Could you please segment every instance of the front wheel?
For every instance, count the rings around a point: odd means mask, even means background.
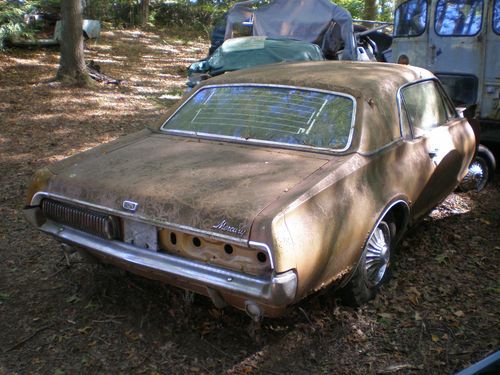
[[[466,175],[458,187],[462,191],[474,190],[478,192],[484,189],[493,179],[496,164],[494,156],[489,149],[482,145],[479,145],[477,154],[472,161],[469,167]]]
[[[384,219],[378,223],[371,233],[366,243],[356,269],[351,279],[346,286],[344,290],[344,298],[348,304],[359,306],[373,298],[380,287],[390,276],[391,266],[391,262],[394,250],[395,226],[393,222]]]

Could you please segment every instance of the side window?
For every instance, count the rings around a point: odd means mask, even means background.
[[[394,36],[399,37],[416,36],[420,35],[425,31],[427,19],[427,0],[410,0],[403,3],[395,10],[394,27]]]
[[[414,136],[418,137],[430,130],[446,123],[450,115],[450,111],[449,104],[445,101],[438,84],[436,81],[426,81],[402,88],[402,93],[403,101]]]
[[[500,0],[496,0],[495,3],[493,13],[493,30],[496,32],[494,33],[500,34]]]
[[[481,30],[483,13],[483,0],[439,0],[436,5],[435,26],[435,30],[438,35],[445,36],[472,36],[477,34]]]

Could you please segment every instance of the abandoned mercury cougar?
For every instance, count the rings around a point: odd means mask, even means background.
[[[459,116],[436,78],[426,70],[402,65],[348,62],[303,62],[244,70],[213,78],[199,85],[173,109],[164,123],[63,160],[38,171],[29,188],[25,213],[31,224],[60,241],[100,261],[207,296],[220,308],[227,304],[246,311],[255,319],[282,314],[286,308],[314,292],[330,285],[341,287],[354,303],[360,304],[371,298],[389,274],[395,246],[407,228],[421,218],[446,197],[465,175],[475,148],[474,134],[467,121]]]

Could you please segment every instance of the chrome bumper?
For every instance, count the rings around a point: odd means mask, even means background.
[[[43,232],[53,235],[60,241],[85,249],[102,260],[131,271],[140,270],[142,275],[146,272],[151,272],[153,279],[159,279],[155,275],[164,276],[165,279],[178,279],[184,283],[212,289],[220,292],[243,297],[254,302],[259,302],[274,307],[285,307],[294,301],[297,288],[297,276],[293,271],[267,276],[252,276],[196,261],[140,248],[120,241],[108,240],[52,222],[48,220],[40,226],[36,225],[35,212],[38,208],[32,207],[24,209],[27,219]]]

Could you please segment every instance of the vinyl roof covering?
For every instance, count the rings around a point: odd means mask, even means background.
[[[356,99],[356,129],[352,148],[361,153],[373,153],[390,143],[402,137],[400,127],[399,113],[397,105],[397,96],[399,88],[408,83],[423,79],[433,78],[435,76],[427,70],[411,66],[385,63],[330,61],[319,61],[269,65],[227,73],[202,82],[201,86],[232,84],[256,84],[281,85],[324,90],[349,94]]]
[[[274,84],[314,88],[332,91],[339,91],[348,93],[356,97],[361,96],[371,98],[377,97],[382,93],[395,95],[400,86],[415,80],[435,77],[425,69],[406,65],[364,62],[316,61],[318,62],[300,62],[285,64],[263,66],[229,73],[204,81],[203,85],[235,83],[245,83]]]

